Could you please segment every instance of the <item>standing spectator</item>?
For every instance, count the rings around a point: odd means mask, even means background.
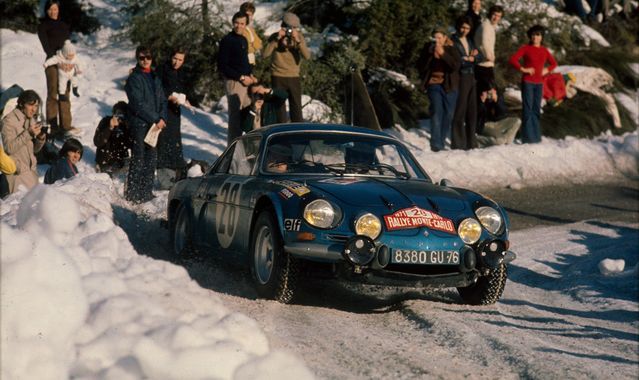
[[[156,148],[145,143],[145,137],[153,125],[162,130],[166,127],[167,113],[167,101],[162,88],[162,83],[151,67],[153,58],[150,49],[140,45],[136,50],[137,64],[128,78],[125,87],[129,105],[127,122],[132,136],[132,155],[125,190],[125,198],[129,201],[135,203],[141,203],[149,201],[154,198],[152,191],[157,160],[157,153]]]
[[[284,14],[280,30],[269,37],[268,42],[264,50],[264,58],[272,57],[271,64],[271,78],[273,87],[287,91],[290,113],[290,122],[303,122],[301,98],[302,92],[300,74],[300,67],[302,58],[306,59],[310,59],[310,53],[300,29],[300,21],[298,16],[292,13],[288,12]],[[277,120],[281,123],[287,122],[287,118],[285,105],[281,105]]]
[[[277,123],[277,115],[280,108],[287,99],[287,94],[284,90],[278,89],[271,89],[258,84],[254,84],[249,87],[248,91],[251,96],[252,102],[251,106],[242,110],[243,116],[242,129],[246,132],[262,127]]]
[[[63,132],[72,131],[72,126],[71,106],[69,98],[69,89],[67,88],[65,92],[65,99],[58,99],[59,88],[58,83],[58,68],[56,65],[46,67],[45,72],[47,85],[46,116],[48,122],[52,128],[52,132],[56,133],[60,132],[59,128],[61,127]],[[47,59],[54,57],[57,51],[63,47],[65,40],[68,40],[70,36],[70,26],[60,19],[60,0],[47,0],[45,7],[45,15],[38,27],[38,36],[45,53]],[[65,63],[61,63],[61,69],[65,71],[71,70],[72,66]]]
[[[126,117],[128,105],[123,100],[115,104],[112,108],[112,115],[103,117],[99,123],[96,129],[93,140],[96,147],[96,171],[107,173],[111,173],[123,168],[125,164],[125,160],[129,157],[129,150],[131,147],[131,135],[126,121]]]
[[[2,140],[2,136],[0,133],[0,199],[4,198],[4,197],[10,193],[8,181],[6,175],[10,174],[14,174],[16,170],[16,165],[13,159],[5,153]]]
[[[190,106],[186,93],[190,93],[185,71],[183,69],[186,56],[186,50],[180,47],[174,49],[170,61],[162,65],[158,70],[158,75],[161,79],[165,96],[168,96],[167,116],[166,127],[159,136],[158,140],[157,149],[158,158],[157,165],[161,186],[164,190],[170,188],[171,182],[175,180],[176,171],[184,168],[186,164],[184,160],[181,133],[181,105]]]
[[[582,0],[565,0],[565,11],[568,13],[577,15],[583,22],[593,23],[596,19],[597,9],[599,5],[599,0],[587,0],[587,5],[591,8],[587,11]]]
[[[256,63],[256,54],[260,54],[262,47],[262,41],[252,25],[253,23],[256,8],[252,2],[244,2],[240,7],[240,11],[246,14],[248,18],[247,24],[243,34],[247,40],[248,44],[248,57],[249,63],[253,68]]]
[[[471,29],[472,20],[466,16],[462,16],[457,20],[456,25],[457,32],[453,37],[453,41],[454,45],[461,57],[460,80],[452,127],[451,148],[468,150],[477,147],[477,143],[475,134],[477,121],[477,95],[475,75],[474,69],[476,62],[482,59],[472,40],[467,36]]]
[[[422,86],[427,92],[430,104],[431,132],[430,149],[435,152],[442,150],[445,146],[445,141],[449,133],[457,96],[457,90],[459,86],[459,70],[461,66],[461,58],[459,53],[442,29],[433,31],[434,42],[429,45],[425,62],[426,68]]]
[[[542,45],[544,29],[541,25],[534,25],[526,32],[529,39],[529,44],[520,47],[516,53],[512,55],[509,61],[512,66],[522,73],[522,103],[523,108],[522,119],[522,142],[527,143],[537,143],[541,141],[541,132],[539,123],[543,88],[543,76],[553,71],[557,64],[554,58],[548,50]],[[521,59],[523,59],[523,65],[519,64]]]
[[[59,153],[59,159],[51,165],[45,174],[44,179],[44,184],[52,184],[59,180],[71,178],[78,174],[77,164],[83,156],[83,147],[80,141],[74,138],[71,138],[65,141]]]
[[[32,90],[25,90],[19,95],[16,108],[3,118],[0,127],[4,149],[9,156],[15,161],[16,166],[16,170],[14,174],[7,174],[7,179],[9,186],[9,192],[13,193],[22,185],[29,189],[38,184],[37,164],[37,160],[34,153],[38,152],[44,145],[46,140],[46,135],[41,129],[41,125],[35,122],[34,117],[38,112],[41,100],[37,93]]]
[[[481,14],[481,0],[468,0],[468,9],[464,16],[470,17],[472,23],[471,25],[471,29],[468,36],[469,40],[474,40],[476,31],[482,23]]]
[[[66,40],[62,48],[57,51],[56,55],[46,60],[44,64],[45,68],[54,65],[58,68],[58,98],[61,100],[68,100],[65,94],[70,83],[71,85],[73,94],[77,97],[79,97],[78,86],[78,78],[82,73],[79,61],[77,57],[75,47],[70,40]],[[71,70],[67,71],[63,70],[62,67],[66,67],[65,65],[71,65]]]
[[[479,62],[475,67],[476,77],[478,81],[484,81],[487,83],[495,83],[495,56],[496,28],[503,16],[504,12],[502,7],[498,5],[490,6],[488,15],[488,19],[484,20],[477,30],[474,39],[475,45],[483,57],[483,61]]]
[[[605,20],[612,15],[610,14],[616,6],[621,6],[622,10],[622,14],[626,19],[630,19],[632,12],[632,5],[630,0],[603,0],[602,7],[603,20]]]
[[[242,134],[241,125],[241,109],[250,105],[251,101],[247,91],[247,86],[258,81],[252,74],[252,69],[248,60],[248,41],[243,36],[248,20],[248,16],[244,13],[238,12],[233,15],[232,21],[233,23],[233,30],[226,35],[220,42],[218,58],[218,70],[222,74],[228,103],[229,120],[228,122],[227,145]]]

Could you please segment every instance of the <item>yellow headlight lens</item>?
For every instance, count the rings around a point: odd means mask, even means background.
[[[458,234],[461,239],[467,244],[472,244],[478,241],[481,235],[481,231],[482,231],[480,223],[476,220],[472,218],[468,218],[463,220],[460,224],[458,228]]]
[[[374,240],[378,237],[381,232],[382,228],[380,220],[374,215],[370,213],[366,213],[358,218],[355,223],[355,232],[359,235],[363,235],[368,237]]]

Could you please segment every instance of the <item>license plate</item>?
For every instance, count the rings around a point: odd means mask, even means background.
[[[459,252],[455,251],[439,251],[417,250],[408,250],[394,249],[391,258],[391,262],[399,264],[413,264],[436,265],[455,265],[459,264]]]

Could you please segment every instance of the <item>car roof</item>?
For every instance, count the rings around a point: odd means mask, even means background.
[[[247,135],[261,134],[264,138],[277,133],[283,133],[307,131],[320,132],[348,132],[370,134],[368,135],[395,139],[396,138],[384,132],[366,128],[340,124],[300,123],[289,123],[285,124],[278,124],[256,129],[248,133]]]

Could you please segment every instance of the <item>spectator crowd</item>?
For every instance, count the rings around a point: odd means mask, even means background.
[[[510,66],[521,73],[522,118],[508,117],[503,97],[495,82],[497,31],[505,11],[500,5],[492,5],[484,15],[481,0],[468,0],[468,10],[456,20],[452,36],[444,27],[432,31],[432,42],[423,48],[425,58],[421,73],[421,90],[428,95],[430,120],[430,146],[433,153],[450,148],[466,150],[488,145],[512,143],[519,134],[522,143],[541,142],[540,116],[542,97],[548,92],[548,79],[553,80],[551,88],[564,85],[562,77],[550,76],[558,64],[543,43],[546,30],[540,25],[533,25],[527,32],[528,40],[509,59]],[[96,171],[111,174],[126,170],[125,198],[133,204],[152,200],[156,179],[161,189],[167,189],[184,176],[186,165],[182,148],[181,119],[183,108],[190,109],[193,100],[192,87],[184,65],[189,52],[176,45],[166,62],[155,62],[155,51],[139,45],[135,51],[136,66],[130,70],[125,87],[128,102],[120,101],[113,105],[112,114],[102,118],[95,131],[93,142],[96,148]],[[60,16],[61,0],[47,0],[45,14],[38,28],[38,36],[46,56],[44,67],[47,91],[45,103],[34,90],[24,90],[18,95],[15,109],[6,105],[0,125],[0,198],[22,187],[30,188],[38,184],[37,165],[40,152],[57,139],[65,141],[51,163],[43,181],[48,184],[77,175],[77,164],[82,158],[84,148],[76,138],[83,132],[72,125],[71,96],[80,97],[79,83],[82,73],[81,58],[70,39],[70,27]],[[301,63],[312,58],[298,16],[290,12],[284,13],[279,30],[262,40],[252,25],[256,10],[253,3],[246,1],[232,17],[232,30],[220,40],[217,64],[228,102],[228,145],[245,132],[272,124],[303,121]],[[580,1],[566,3],[566,8],[589,23],[615,2],[591,0],[587,12]],[[253,72],[258,60],[269,60],[270,85],[266,85]]]

